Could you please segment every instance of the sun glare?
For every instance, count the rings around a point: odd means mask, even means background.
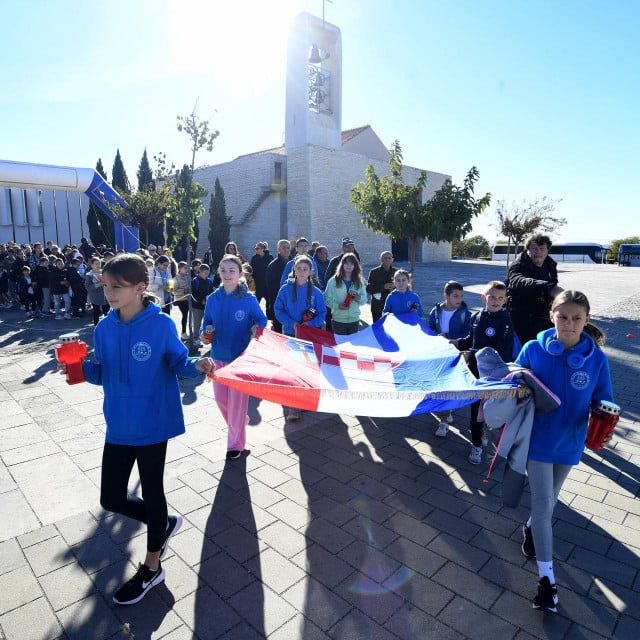
[[[226,0],[173,0],[168,4],[170,33],[169,54],[169,71],[173,73],[187,72],[210,75],[217,85],[224,87],[226,91],[240,92],[244,95],[250,95],[265,86],[277,76],[283,76],[289,26],[296,12],[296,0],[277,0],[269,3],[264,0],[237,0],[233,3]]]

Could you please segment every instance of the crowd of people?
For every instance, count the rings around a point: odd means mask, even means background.
[[[28,320],[39,315],[63,320],[84,315],[90,306],[96,326],[94,342],[96,359],[85,363],[87,381],[104,386],[107,428],[102,474],[101,504],[106,508],[148,524],[147,556],[136,575],[113,596],[118,604],[134,604],[165,577],[161,564],[170,537],[180,528],[181,516],[169,514],[161,485],[167,440],[185,431],[176,376],[207,374],[239,357],[256,331],[270,323],[273,330],[294,337],[301,326],[324,328],[341,335],[352,335],[361,329],[361,307],[369,301],[374,322],[386,314],[417,313],[432,330],[462,352],[472,374],[479,376],[476,354],[484,347],[493,347],[505,363],[513,361],[532,372],[560,401],[560,408],[547,414],[536,413],[532,419],[527,466],[531,495],[531,515],[523,527],[522,553],[538,562],[539,583],[532,607],[556,612],[558,599],[553,566],[552,514],[564,481],[583,453],[590,410],[600,401],[614,401],[608,362],[601,348],[605,336],[590,323],[589,301],[581,291],[563,291],[559,284],[556,264],[549,255],[551,239],[541,234],[528,238],[524,250],[509,268],[507,282],[489,281],[482,292],[483,309],[472,313],[465,304],[463,284],[452,280],[444,285],[443,300],[426,315],[419,296],[411,290],[409,272],[393,266],[393,255],[387,250],[380,255],[380,264],[365,277],[354,241],[343,237],[339,254],[330,258],[327,246],[300,237],[293,244],[287,239],[279,240],[273,257],[265,240],[255,243],[255,255],[247,261],[233,241],[228,243],[219,265],[211,265],[211,250],[200,259],[192,258],[189,251],[177,262],[168,250],[150,245],[134,254],[119,254],[104,248],[93,248],[84,237],[79,246],[0,244],[0,295],[4,309],[20,304]],[[244,455],[248,396],[214,381],[214,397],[228,426],[227,459],[232,461]],[[470,408],[471,464],[480,464],[489,439],[476,401]],[[162,406],[142,408],[140,380],[155,380],[163,378]],[[140,469],[144,500],[126,496],[128,478],[136,460]],[[211,345],[209,357],[190,357],[185,343],[196,334],[196,346]],[[175,305],[181,313],[181,336],[167,317]],[[449,425],[441,414],[435,436],[446,437]],[[301,417],[296,408],[283,408],[288,421]],[[116,329],[122,324],[131,325],[126,335]],[[139,338],[132,350],[131,335]],[[124,374],[122,362],[131,361]]]

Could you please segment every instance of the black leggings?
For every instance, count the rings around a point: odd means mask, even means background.
[[[167,445],[167,440],[156,444],[141,446],[119,445],[105,443],[102,460],[100,504],[106,510],[123,515],[147,524],[147,552],[156,552],[160,550],[165,538],[168,513],[166,499],[164,494],[163,479]],[[133,465],[137,461],[143,499],[128,495],[128,484]]]
[[[187,333],[187,329],[189,310],[189,305],[188,300],[179,300],[174,302],[174,305],[180,309],[181,315],[181,329],[183,334]],[[197,329],[199,332],[199,327]]]

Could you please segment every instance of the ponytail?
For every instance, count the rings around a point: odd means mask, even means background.
[[[583,331],[589,335],[594,341],[597,347],[601,349],[604,345],[606,337],[603,331],[596,326],[590,323],[587,323],[584,328]]]

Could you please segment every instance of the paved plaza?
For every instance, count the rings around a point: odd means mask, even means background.
[[[112,603],[113,592],[133,574],[145,551],[145,528],[99,508],[99,479],[104,430],[101,388],[86,384],[70,386],[54,370],[52,346],[60,333],[74,329],[91,345],[91,320],[25,320],[18,310],[0,312],[0,640],[215,639],[321,640],[456,639],[612,638],[638,640],[640,632],[640,269],[603,265],[560,265],[560,285],[588,293],[595,321],[606,333],[616,398],[623,411],[612,446],[601,452],[587,451],[566,482],[555,515],[555,565],[560,601],[557,615],[531,610],[537,579],[536,563],[520,554],[521,524],[527,517],[528,492],[518,510],[502,507],[498,481],[483,482],[489,464],[468,464],[468,410],[457,411],[447,439],[434,438],[435,420],[430,416],[396,419],[304,413],[300,422],[285,426],[281,407],[257,399],[250,402],[249,455],[225,464],[226,428],[213,400],[211,385],[200,379],[181,384],[188,433],[169,442],[165,486],[171,510],[185,516],[165,561],[166,579],[135,606],[119,607]],[[444,281],[456,278],[465,285],[465,298],[471,308],[480,307],[480,289],[489,279],[504,279],[505,265],[470,260],[417,266],[415,287],[427,310],[441,300]]]

